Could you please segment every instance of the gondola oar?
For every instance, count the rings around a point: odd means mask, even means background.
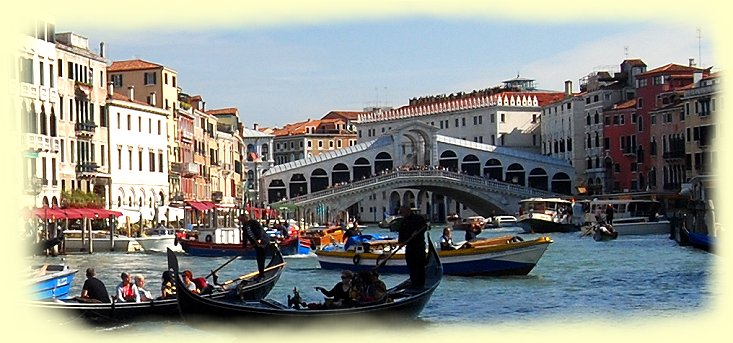
[[[247,279],[255,276],[259,274],[259,271],[255,271],[241,276],[237,278],[223,282],[224,283],[215,283],[216,285],[221,286],[226,286],[234,282]],[[286,264],[286,262],[283,262],[276,265],[271,266],[264,269],[265,272],[273,269],[278,268]]]
[[[385,265],[387,261],[395,255],[400,249],[406,245],[416,237],[423,234],[427,230],[428,226],[426,223],[422,228],[415,232],[406,240],[395,249],[385,258],[378,263],[372,270],[376,270],[380,268]]]
[[[241,256],[237,255],[236,255],[226,262],[217,268],[211,271],[205,278],[207,279],[212,276],[217,272],[230,263]]]

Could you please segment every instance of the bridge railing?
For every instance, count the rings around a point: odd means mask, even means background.
[[[343,185],[336,185],[325,189],[275,203],[280,204],[290,203],[294,204],[308,202],[314,199],[321,198],[338,193],[344,193],[349,190],[360,189],[365,186],[377,184],[387,181],[400,178],[408,178],[412,179],[416,178],[427,177],[433,178],[438,177],[446,178],[471,184],[478,184],[516,194],[524,194],[530,197],[540,197],[557,196],[556,193],[486,178],[479,176],[473,176],[445,170],[410,170],[406,171],[394,171],[378,175],[374,177],[356,181]]]

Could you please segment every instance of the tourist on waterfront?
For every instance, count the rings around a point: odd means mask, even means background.
[[[121,283],[117,287],[117,302],[140,302],[140,297],[136,285],[131,282],[129,274],[123,271],[120,276],[121,278]]]
[[[246,213],[242,218],[244,237],[243,244],[246,248],[247,243],[250,243],[253,247],[255,251],[259,274],[256,278],[260,278],[264,276],[265,263],[267,248],[270,244],[270,240],[268,235],[260,224],[260,223],[253,219],[249,219]]]
[[[183,278],[183,282],[187,289],[194,293],[198,294],[199,292],[197,288],[195,283],[193,281],[193,276],[191,271],[189,270],[185,270],[182,274]]]
[[[169,271],[164,271],[162,275],[161,296],[163,299],[175,297],[176,293],[176,283],[173,277],[173,274]]]
[[[425,283],[425,272],[424,270],[426,262],[425,244],[425,237],[424,233],[427,228],[427,224],[424,218],[412,212],[410,206],[403,206],[399,208],[399,213],[403,218],[399,228],[398,237],[398,242],[406,246],[405,253],[405,259],[409,271],[411,287],[418,289],[423,287]]]
[[[87,280],[84,282],[81,293],[80,298],[84,300],[84,302],[93,302],[110,303],[111,301],[110,297],[105,286],[102,281],[101,281],[95,277],[95,269],[90,267],[91,268],[87,268],[86,273]]]
[[[315,290],[319,291],[324,295],[328,297],[332,297],[333,299],[334,306],[340,307],[341,306],[349,306],[353,304],[353,302],[350,296],[351,290],[352,289],[353,273],[349,270],[343,270],[341,273],[341,281],[335,284],[331,290],[326,290],[325,288],[318,286],[315,287]]]
[[[447,227],[443,229],[443,231],[442,235],[440,239],[440,246],[441,250],[453,250],[457,249],[453,242],[452,236],[452,232],[451,228]]]
[[[608,204],[606,209],[605,211],[606,219],[605,217],[606,223],[607,223],[612,225],[614,214],[614,209],[612,205],[613,204]]]
[[[137,291],[139,296],[138,298],[138,302],[143,302],[153,300],[152,294],[147,290],[144,287],[145,283],[144,276],[141,274],[137,274],[135,277],[135,286],[137,287]]]

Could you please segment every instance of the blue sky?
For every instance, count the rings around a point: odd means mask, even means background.
[[[617,22],[569,22],[525,21],[512,19],[421,16],[373,18],[248,26],[235,24],[178,29],[129,25],[140,29],[111,29],[82,23],[57,21],[57,32],[73,31],[89,38],[92,49],[96,51],[100,41],[105,41],[108,59],[119,60],[138,58],[168,66],[179,73],[179,84],[185,93],[202,95],[208,108],[237,107],[245,125],[278,126],[291,122],[320,117],[332,110],[360,110],[367,106],[381,105],[402,106],[414,97],[489,88],[518,75],[535,79],[539,88],[562,90],[564,80],[572,80],[577,92],[579,79],[598,68],[608,66],[617,67],[625,57],[643,59],[650,69],[669,63],[687,64],[690,57],[698,58],[697,26],[688,23],[670,25],[648,20]],[[704,67],[715,65],[711,34],[703,27],[700,53]]]

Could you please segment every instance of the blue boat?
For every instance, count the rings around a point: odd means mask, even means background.
[[[47,264],[33,268],[28,284],[30,285],[32,300],[43,300],[64,299],[69,298],[69,293],[73,280],[79,269],[72,269],[68,266],[63,264]]]

